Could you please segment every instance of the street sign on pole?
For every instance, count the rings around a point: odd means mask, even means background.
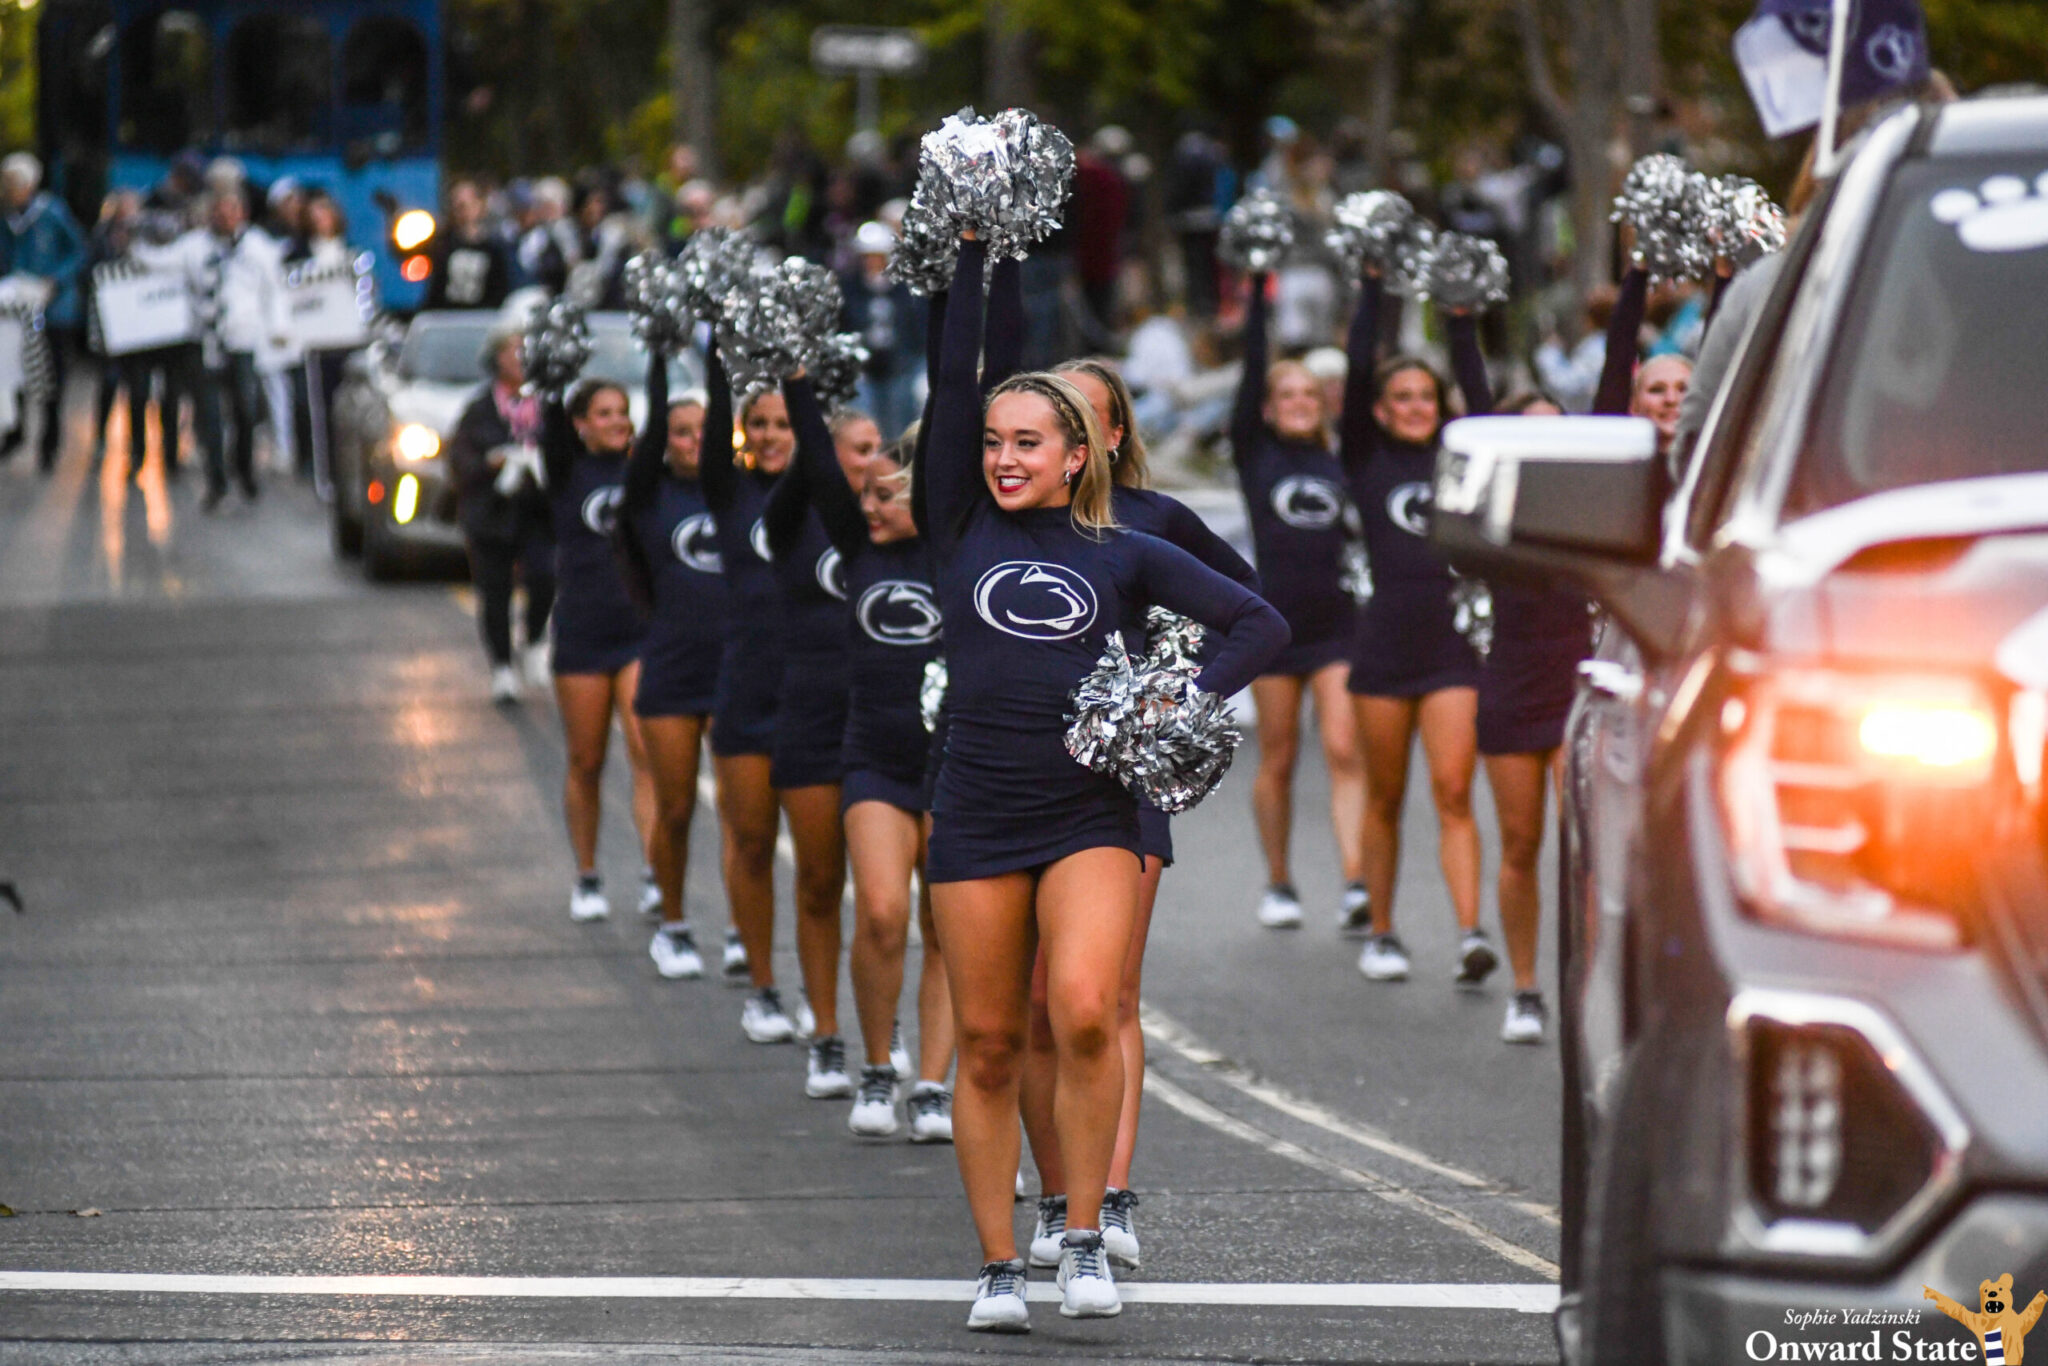
[[[822,74],[904,76],[922,71],[927,53],[921,36],[913,29],[868,26],[824,25],[813,30],[810,46],[812,66]]]

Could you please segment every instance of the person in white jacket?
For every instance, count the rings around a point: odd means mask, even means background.
[[[202,225],[160,247],[137,245],[136,256],[154,268],[180,271],[188,282],[199,336],[202,373],[197,379],[200,438],[205,450],[208,487],[201,508],[212,511],[227,495],[231,455],[234,479],[248,500],[258,497],[254,463],[254,429],[265,408],[258,357],[290,346],[290,326],[279,245],[265,231],[249,225],[247,203],[241,190],[227,188],[208,196]],[[226,444],[228,426],[232,426],[232,451]]]

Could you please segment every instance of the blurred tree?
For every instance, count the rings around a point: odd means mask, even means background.
[[[32,147],[36,144],[35,107],[37,86],[35,60],[35,32],[38,7],[34,0],[0,0],[0,148]]]

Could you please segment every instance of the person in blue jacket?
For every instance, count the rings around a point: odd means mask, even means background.
[[[44,309],[52,365],[51,384],[44,401],[38,465],[45,474],[53,468],[61,436],[61,406],[70,357],[77,351],[83,324],[80,276],[88,255],[88,238],[60,198],[41,189],[43,167],[33,153],[15,152],[0,162],[0,262],[7,273],[38,277],[53,289]],[[18,427],[4,439],[6,454],[19,446],[24,428]]]

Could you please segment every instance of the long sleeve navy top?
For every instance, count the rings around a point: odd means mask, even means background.
[[[647,382],[647,422],[632,451],[623,480],[620,516],[638,572],[645,574],[652,615],[643,648],[642,694],[661,693],[669,682],[692,685],[683,689],[697,699],[707,698],[726,631],[727,595],[716,527],[699,480],[681,478],[666,464],[668,379],[666,360],[657,355],[650,363]],[[700,466],[729,450],[729,424],[724,434],[707,426],[700,447]]]
[[[1233,461],[1245,503],[1264,596],[1283,614],[1291,629],[1295,648],[1340,638],[1350,629],[1354,608],[1343,582],[1345,549],[1352,534],[1343,465],[1323,443],[1282,439],[1264,420],[1269,360],[1265,274],[1254,275],[1244,334],[1244,360],[1229,430]],[[1359,372],[1362,359],[1352,356],[1352,374]]]
[[[1078,765],[1064,750],[1065,717],[1073,687],[1096,666],[1109,632],[1122,629],[1133,643],[1142,636],[1144,611],[1154,603],[1198,621],[1216,635],[1216,654],[1195,681],[1203,689],[1227,695],[1248,684],[1288,640],[1286,623],[1264,600],[1173,545],[1136,531],[1113,531],[1096,538],[1078,527],[1065,506],[1006,512],[996,505],[982,476],[981,307],[971,291],[948,300],[927,453],[930,535],[948,654],[950,732],[934,808],[939,819],[970,812],[978,822],[1013,822],[1020,843],[1028,843],[1038,822],[1058,825],[1070,808],[1108,803],[1134,814],[1134,803],[1115,785]],[[962,243],[955,280],[979,280],[986,249],[979,241]]]
[[[781,602],[771,564],[769,546],[762,521],[771,479],[736,464],[731,449],[733,414],[730,383],[714,340],[706,346],[708,395],[703,452],[700,462],[700,490],[713,519],[719,556],[728,591],[728,639],[780,656]]]
[[[842,761],[848,774],[871,769],[903,783],[920,784],[926,765],[928,742],[919,699],[926,663],[940,652],[941,626],[926,542],[918,535],[880,545],[872,541],[859,503],[837,464],[814,389],[806,378],[785,385],[814,514],[844,564],[845,601],[840,610],[851,617],[848,650],[848,709]]]

